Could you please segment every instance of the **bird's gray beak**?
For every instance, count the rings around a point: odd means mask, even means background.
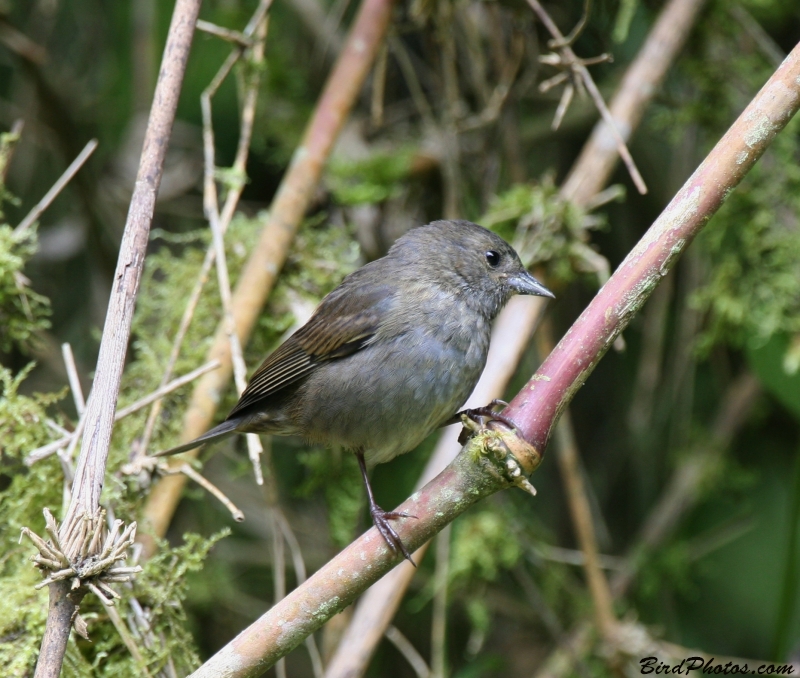
[[[507,283],[515,293],[525,295],[532,295],[546,297],[554,299],[556,296],[528,272],[524,270],[508,276]]]

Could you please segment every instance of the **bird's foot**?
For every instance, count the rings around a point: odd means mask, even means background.
[[[405,512],[385,511],[376,504],[373,504],[370,509],[373,522],[387,544],[394,554],[401,552],[410,563],[416,567],[416,563],[412,559],[411,555],[402,542],[399,536],[388,521],[401,518],[412,518],[416,519],[418,517]]]
[[[486,428],[487,424],[492,421],[498,421],[504,424],[512,430],[516,430],[516,425],[512,420],[496,410],[499,407],[507,407],[508,403],[499,399],[494,399],[488,405],[476,408],[466,409],[457,413],[456,417],[464,424],[464,428],[459,436],[459,444],[465,444],[468,439],[473,435]]]

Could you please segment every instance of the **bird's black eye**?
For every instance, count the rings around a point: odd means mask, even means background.
[[[485,253],[486,260],[489,266],[493,268],[497,267],[499,264],[501,259],[501,255],[496,251],[490,250]]]

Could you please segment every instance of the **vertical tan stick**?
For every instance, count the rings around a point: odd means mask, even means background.
[[[241,275],[232,297],[232,311],[238,335],[242,343],[246,342],[283,265],[290,245],[311,199],[325,163],[359,93],[384,37],[390,20],[393,0],[364,0],[344,48],[331,74],[301,143],[295,151],[289,168],[274,200],[260,238]],[[188,441],[202,434],[211,426],[221,395],[228,385],[232,374],[230,346],[224,327],[219,326],[209,355],[220,362],[222,368],[206,376],[196,386],[185,416],[181,442]],[[164,536],[186,480],[181,476],[170,476],[161,479],[153,488],[144,510],[145,529],[157,536]],[[145,553],[152,553],[153,541],[145,541]]]

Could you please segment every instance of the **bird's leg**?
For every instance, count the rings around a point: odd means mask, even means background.
[[[501,413],[495,410],[499,407],[507,407],[508,403],[499,399],[493,399],[488,405],[480,407],[466,409],[458,412],[445,422],[443,425],[448,425],[461,422],[462,416],[466,416],[481,427],[485,426],[490,421],[499,421],[514,430],[516,426],[512,420]]]
[[[500,407],[507,407],[508,403],[499,399],[493,399],[488,405],[476,408],[468,408],[457,413],[445,424],[464,422],[464,426],[458,440],[459,444],[465,444],[468,439],[475,433],[481,430],[491,421],[498,421],[504,424],[514,431],[517,425],[510,419],[494,409]],[[466,422],[462,417],[467,417],[472,423]]]
[[[400,551],[407,560],[416,567],[411,555],[403,544],[399,536],[391,526],[389,520],[401,518],[416,518],[416,516],[403,512],[384,511],[375,501],[368,475],[363,451],[359,450],[355,452],[366,488],[369,503],[370,511],[374,524],[393,553]]]
[[[514,430],[516,426],[512,420],[496,410],[499,407],[508,407],[508,403],[500,399],[493,399],[488,405],[476,408],[465,409],[455,415],[460,418],[463,414],[477,423],[484,425],[490,421],[499,421]]]

